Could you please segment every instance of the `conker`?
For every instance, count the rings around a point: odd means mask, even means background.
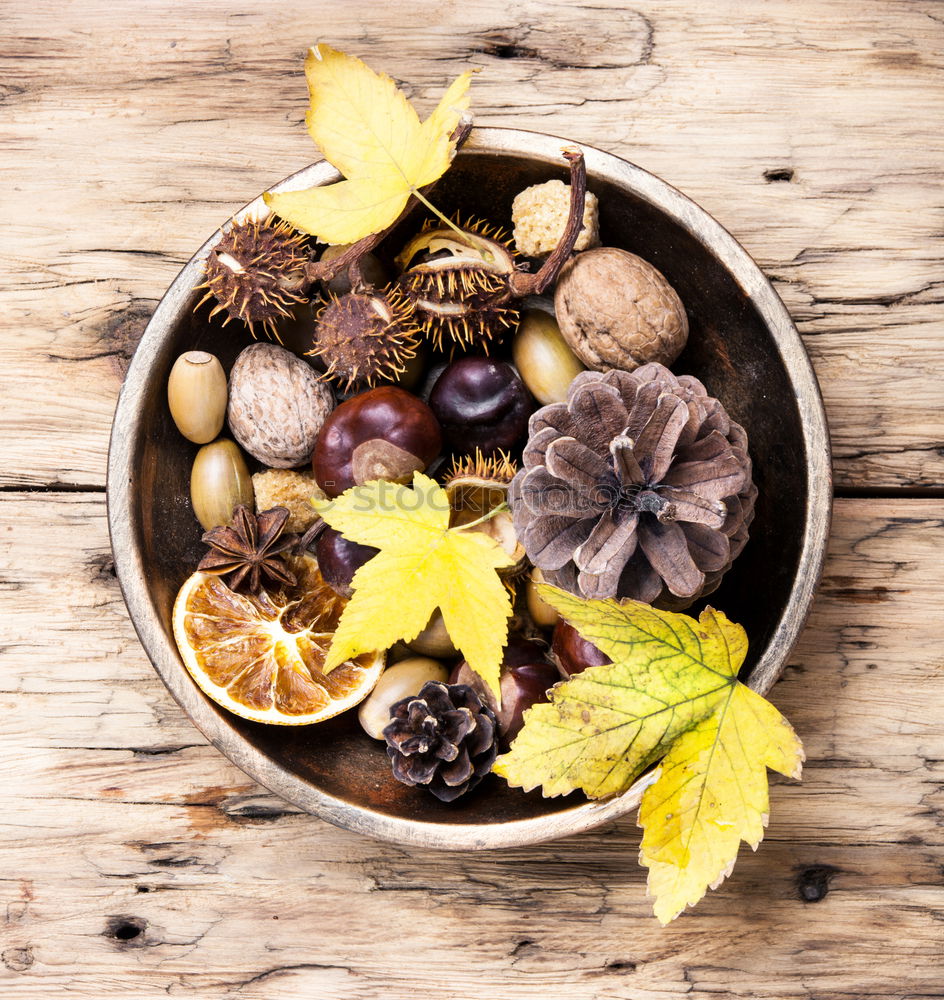
[[[315,544],[316,557],[321,574],[326,583],[339,595],[348,598],[352,596],[351,582],[357,570],[376,554],[379,550],[370,546],[366,546],[347,539],[339,532],[326,525],[319,534]]]
[[[519,733],[523,725],[523,713],[534,704],[547,701],[547,690],[560,680],[558,670],[546,659],[546,649],[539,644],[518,636],[511,636],[505,648],[500,676],[501,706],[497,706],[494,694],[481,677],[464,660],[455,667],[450,677],[450,683],[468,684],[495,713],[503,744],[507,746]]]
[[[526,434],[533,405],[529,392],[512,366],[505,362],[474,356],[460,359],[447,366],[434,385],[429,400],[430,407],[440,423],[447,441],[454,450],[461,453],[470,453],[479,448],[485,455],[498,450],[511,450]]]
[[[561,672],[565,677],[569,677],[590,667],[612,663],[612,660],[601,651],[592,643],[582,638],[576,629],[565,621],[561,619],[555,627],[552,640],[552,652]]]
[[[326,420],[316,442],[312,463],[316,482],[328,496],[335,497],[354,486],[378,479],[406,482],[414,472],[424,470],[439,454],[442,442],[440,427],[430,408],[420,399],[397,387],[383,386],[355,396],[338,406]]]

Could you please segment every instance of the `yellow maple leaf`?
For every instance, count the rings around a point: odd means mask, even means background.
[[[467,528],[449,528],[451,505],[444,489],[424,474],[415,472],[412,488],[378,480],[349,490],[336,499],[312,502],[327,523],[347,538],[381,550],[358,570],[352,581],[353,594],[340,619],[325,666],[326,672],[358,654],[388,647],[398,640],[411,641],[422,631],[437,608],[441,611],[446,629],[458,650],[500,698],[499,675],[503,648],[507,639],[507,619],[513,614],[509,594],[495,570],[514,564],[501,547],[487,535]]]
[[[468,89],[472,71],[464,72],[450,85],[435,111],[422,124],[411,104],[388,75],[375,73],[360,60],[323,44],[310,48],[305,65],[311,104],[306,118],[309,132],[327,160],[345,176],[343,181],[306,190],[264,194],[267,206],[298,229],[331,244],[348,244],[385,228],[397,219],[411,195],[440,177],[454,157],[455,146],[450,137],[469,103]]]
[[[736,680],[747,650],[746,632],[715,609],[705,608],[698,620],[633,601],[585,600],[544,585],[540,595],[585,637],[603,651],[614,663],[587,669],[551,690],[549,704],[535,705],[525,713],[525,725],[507,753],[493,767],[513,785],[530,789],[540,785],[545,795],[560,795],[580,787],[593,799],[625,791],[642,772],[664,757],[657,780],[643,792],[639,821],[644,829],[639,860],[649,868],[649,889],[657,918],[665,924],[731,873],[741,839],[756,847],[762,838],[768,810],[767,767],[798,778],[803,755],[801,744],[789,724],[771,704]]]
[[[741,683],[734,683],[712,714],[683,735],[670,750],[661,765],[659,778],[643,794],[638,820],[644,831],[640,849],[640,863],[649,868],[648,891],[655,898],[654,913],[664,925],[702,898],[707,888],[715,888],[732,872],[741,839],[757,850],[770,812],[766,767],[799,779],[804,755],[794,730],[773,705]]]

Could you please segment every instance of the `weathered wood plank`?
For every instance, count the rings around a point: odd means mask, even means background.
[[[103,484],[108,428],[125,362],[154,304],[183,261],[240,204],[314,156],[301,122],[306,105],[300,58],[316,31],[408,82],[410,94],[427,108],[450,76],[468,65],[483,68],[474,85],[474,105],[481,123],[533,127],[587,141],[634,160],[686,191],[732,231],[771,275],[799,323],[823,385],[835,443],[837,483],[846,487],[920,487],[944,481],[944,391],[939,374],[942,232],[939,192],[944,156],[941,16],[933,0],[862,5],[852,0],[719,4],[546,0],[426,5],[422,31],[397,5],[336,2],[309,7],[211,0],[186,13],[171,3],[57,4],[16,0],[3,8],[0,177],[8,222],[0,233],[2,340],[0,344],[0,485]]]
[[[11,493],[4,496],[0,542],[0,636],[4,722],[0,743],[0,993],[15,1000],[44,1000],[51,996],[111,997],[384,998],[423,993],[438,998],[492,996],[525,1000],[566,993],[580,1000],[666,1000],[683,994],[695,998],[929,998],[941,995],[944,829],[939,721],[944,715],[940,573],[944,541],[938,504],[932,501],[839,501],[823,588],[807,630],[773,698],[802,734],[810,757],[803,784],[775,783],[769,836],[756,854],[744,852],[730,881],[665,931],[650,917],[631,820],[546,846],[466,856],[400,849],[334,829],[263,792],[203,741],[164,690],[136,642],[110,568],[101,498],[78,494]]]

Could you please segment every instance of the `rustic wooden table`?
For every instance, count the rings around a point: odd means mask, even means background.
[[[3,217],[0,304],[0,614],[2,781],[0,785],[0,994],[7,999],[187,996],[199,998],[604,998],[924,998],[944,996],[944,530],[944,390],[942,384],[944,5],[933,0],[749,0],[745,2],[566,0],[432,0],[421,7],[364,0],[282,3],[5,0],[1,14],[0,132]],[[745,850],[732,879],[666,930],[651,918],[631,820],[548,846],[463,856],[399,849],[336,829],[266,794],[204,741],[162,687],[137,642],[114,578],[104,513],[106,446],[115,399],[133,347],[163,290],[200,242],[249,197],[314,158],[304,129],[303,52],[319,36],[404,80],[423,108],[462,67],[481,67],[472,96],[479,123],[551,130],[627,157],[682,189],[727,226],[769,274],[796,320],[818,371],[832,427],[837,499],[826,575],[807,629],[773,698],[803,736],[809,756],[803,784],[776,784],[769,835],[756,856]]]

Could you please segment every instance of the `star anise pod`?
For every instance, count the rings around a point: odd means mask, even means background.
[[[211,547],[198,566],[199,571],[221,576],[231,589],[236,590],[244,586],[252,593],[258,593],[265,579],[279,585],[295,586],[296,579],[285,563],[285,554],[298,542],[295,535],[283,535],[283,529],[290,513],[285,507],[275,507],[255,515],[243,504],[235,509],[230,525],[212,528],[202,536],[202,542]]]

